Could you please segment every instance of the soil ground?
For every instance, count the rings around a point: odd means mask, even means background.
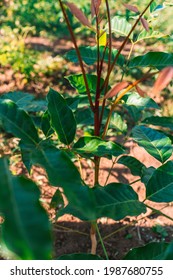
[[[98,221],[99,229],[105,245],[108,255],[110,259],[121,259],[131,248],[141,246],[149,242],[154,241],[158,242],[163,241],[169,242],[173,240],[173,221],[159,214],[153,214],[149,209],[146,214],[134,218],[128,217],[120,221],[114,221],[110,219],[103,218]],[[65,215],[56,220],[54,210],[50,209],[48,205],[56,189],[50,186],[47,180],[44,170],[38,167],[34,167],[31,178],[35,180],[40,188],[42,202],[48,213],[53,225],[54,247],[54,254],[56,258],[64,254],[77,253],[89,253],[91,246],[90,238],[89,234],[90,230],[90,224],[79,220],[71,215]],[[0,88],[1,93],[13,90],[20,90],[37,93],[41,92],[46,93],[45,89],[50,85],[58,89],[57,80],[61,78],[59,72],[50,77],[41,77],[41,81],[37,83],[32,82],[27,85],[21,84],[22,76],[14,74],[10,67],[1,69],[0,79],[1,77]],[[53,43],[40,38],[33,38],[26,42],[34,47],[52,48],[53,52],[57,54],[69,49],[72,45],[63,39]],[[147,166],[153,166],[158,167],[160,163],[154,159],[141,148],[140,148],[132,141],[127,141],[126,146],[129,150],[131,155],[137,158]],[[117,164],[112,170],[111,174],[107,183],[119,181],[123,183],[133,182],[139,178],[132,176],[128,168],[124,168],[121,164]],[[0,148],[3,154],[10,155],[13,148],[16,144],[17,139],[5,139],[6,145],[4,147],[4,136],[2,133],[0,141]],[[28,175],[21,161],[19,156],[14,156],[11,161],[11,169],[14,174],[23,174]],[[112,164],[110,160],[104,159],[101,161],[100,180],[100,184],[104,185],[108,174]],[[173,218],[173,206],[170,204],[159,204],[148,202],[153,208],[162,209],[163,213]],[[88,184],[92,184],[93,180],[92,169],[83,162],[83,175]],[[134,189],[138,194],[141,201],[144,197],[145,189],[142,183],[137,182],[132,185]],[[100,243],[98,239],[97,254],[104,258],[104,254]],[[159,225],[163,228],[163,233],[154,232],[154,226]],[[68,71],[75,72],[79,68],[70,64]]]

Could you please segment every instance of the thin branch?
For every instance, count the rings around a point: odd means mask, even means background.
[[[112,161],[112,165],[110,169],[109,168],[109,172],[106,179],[104,186],[105,187],[108,181],[111,174],[113,168],[117,160],[117,157],[114,157],[116,158]]]
[[[104,1],[106,2],[107,16],[108,20],[109,36],[109,46],[108,44],[109,49],[108,58],[108,62],[107,75],[111,76],[109,74],[111,66],[112,50],[112,36],[111,19],[109,5],[108,0]],[[99,123],[99,128],[101,128],[102,121],[105,107],[106,102],[104,101],[106,100],[103,100]],[[107,92],[109,83],[109,78],[108,76],[107,82],[105,84],[105,89],[104,96]]]
[[[124,47],[128,41],[130,37],[130,36],[134,30],[141,19],[142,17],[150,6],[154,0],[151,0],[147,6],[142,13],[141,13],[131,29],[127,36],[123,42],[117,53],[111,66],[110,69],[109,73],[108,73],[104,83],[102,87],[104,88],[106,84],[109,79],[109,77],[117,61],[119,56],[124,48]]]
[[[112,34],[111,23],[111,19],[109,5],[108,0],[104,1],[106,2],[107,16],[108,20],[109,36],[109,49],[108,64],[108,73],[109,73],[111,65],[112,49]],[[109,78],[107,82],[108,84],[109,82]]]
[[[127,92],[128,92],[134,87],[143,81],[145,81],[147,78],[152,76],[160,72],[158,71],[157,71],[153,73],[148,73],[148,72],[140,79],[135,81],[131,84],[123,91],[120,93],[112,105],[110,110],[109,113],[105,126],[104,131],[102,135],[102,138],[103,140],[106,135],[109,125],[111,117],[112,114],[115,108],[118,103]]]
[[[86,89],[87,95],[88,95],[88,99],[90,104],[91,110],[94,111],[94,107],[91,96],[89,88],[88,83],[86,76],[84,65],[83,63],[79,49],[77,45],[76,39],[74,33],[72,29],[68,18],[66,13],[65,9],[61,0],[59,0],[60,6],[64,16],[67,26],[71,36],[72,41],[74,45],[77,55],[78,59],[81,69],[83,76]]]
[[[100,242],[102,246],[106,259],[106,260],[110,260],[109,259],[105,246],[102,238],[97,224],[96,222],[96,230],[99,237]]]
[[[172,222],[173,220],[173,218],[165,214],[159,210],[152,207],[146,204],[145,204],[148,208],[161,215],[171,220]]]

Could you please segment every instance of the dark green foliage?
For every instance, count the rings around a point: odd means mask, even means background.
[[[55,208],[57,218],[65,214],[69,214],[91,223],[91,233],[96,236],[96,229],[107,260],[108,258],[97,224],[97,219],[107,217],[118,221],[128,217],[136,217],[147,212],[147,208],[151,208],[148,200],[160,203],[168,203],[173,201],[173,162],[171,158],[173,150],[171,137],[173,125],[172,116],[162,118],[160,108],[154,100],[143,93],[138,84],[144,83],[154,75],[153,68],[160,70],[173,65],[173,59],[172,54],[164,52],[151,52],[131,58],[131,50],[127,60],[121,53],[128,41],[135,45],[138,41],[154,38],[162,38],[163,34],[149,26],[149,30],[135,31],[135,25],[140,24],[140,20],[144,15],[144,10],[136,20],[133,16],[130,21],[124,16],[116,15],[111,20],[108,8],[109,4],[106,0],[106,15],[103,27],[99,23],[100,18],[95,14],[86,18],[82,11],[89,11],[89,5],[81,11],[71,4],[65,5],[59,0],[61,11],[55,2],[43,1],[27,2],[21,8],[14,11],[15,16],[23,15],[29,7],[31,13],[26,13],[26,18],[20,21],[41,20],[40,15],[45,19],[46,30],[50,30],[49,22],[54,21],[54,27],[61,27],[60,18],[64,15],[75,48],[66,54],[65,58],[71,62],[80,64],[81,71],[65,77],[75,90],[73,97],[68,91],[62,94],[52,89],[48,90],[47,99],[39,100],[30,94],[21,92],[11,92],[1,96],[0,101],[0,124],[2,131],[19,140],[17,147],[20,151],[23,162],[30,175],[34,165],[42,167],[45,171],[49,182],[56,189],[50,203],[50,208]],[[51,227],[46,212],[39,203],[40,193],[35,183],[23,177],[12,175],[7,160],[3,156],[0,160],[0,212],[4,220],[2,227],[2,239],[6,246],[20,259],[51,259],[53,254],[52,249]],[[126,255],[124,259],[172,259],[172,244],[162,243],[152,243],[142,247],[133,249]],[[138,176],[138,180],[146,187],[146,196],[142,202],[137,193],[131,186],[135,181],[125,183],[120,180],[109,183],[109,177],[115,164],[120,164],[128,168],[133,176]],[[159,164],[158,169],[153,166],[146,167],[145,163],[128,154],[128,147],[129,135],[131,143],[135,142],[156,159]],[[78,47],[72,26],[80,26],[79,22],[84,24],[83,29],[92,26],[88,33],[94,32],[96,37],[96,45]],[[104,186],[100,182],[100,162],[106,158],[113,162]],[[62,260],[72,259],[77,260],[99,260],[100,256],[89,254],[71,254],[58,258]],[[83,161],[93,170],[93,182],[89,185],[82,173]],[[125,38],[118,50],[113,48],[112,40],[116,37]],[[130,74],[140,68],[137,81],[129,81]],[[151,13],[158,9],[157,4],[150,2],[147,7]],[[42,12],[34,17],[32,13],[37,7]],[[172,68],[168,68],[170,76],[165,86],[171,81]],[[105,11],[100,8],[100,15],[105,15]],[[110,89],[113,94],[108,99]],[[67,203],[63,202],[65,195]],[[153,209],[161,214],[160,210]],[[117,178],[122,178],[119,173]]]

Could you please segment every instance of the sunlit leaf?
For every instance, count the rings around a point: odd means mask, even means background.
[[[119,114],[115,112],[112,116],[110,122],[110,128],[115,128],[116,130],[121,132],[124,133],[127,131],[127,125],[123,118]]]
[[[168,36],[158,31],[148,30],[150,31],[142,30],[137,37],[136,41],[135,41],[136,43],[143,40],[149,39],[160,38]]]
[[[76,75],[72,75],[66,76],[67,81],[68,80],[72,87],[73,87],[77,90],[79,94],[85,94],[86,92],[86,88],[84,78],[82,74],[74,74]],[[95,94],[96,93],[97,85],[97,76],[95,75],[90,74],[86,74],[86,78],[88,83],[88,85],[90,92],[91,93]],[[100,80],[100,88],[103,85],[104,81],[104,80],[102,77]]]
[[[113,34],[125,37],[128,35],[132,27],[132,26],[129,22],[128,23],[124,17],[115,16],[111,21],[111,29],[112,33],[115,33]],[[107,32],[109,32],[109,29],[107,24],[106,27]],[[133,38],[133,34],[131,34],[130,36],[131,40]]]
[[[117,156],[124,153],[125,152],[123,148],[123,147],[118,144],[111,141],[105,141],[98,137],[93,137],[85,136],[87,137],[82,137],[77,141],[73,147],[73,150],[80,154],[84,157],[98,156],[102,157],[106,157],[110,158],[113,156]]]
[[[139,96],[139,94],[132,92],[127,94],[122,98],[124,100],[126,105],[135,107],[140,109],[141,110],[145,108],[152,108],[159,109],[159,107],[157,103],[152,99],[148,97],[143,97]]]
[[[166,135],[148,127],[142,126],[135,126],[132,131],[133,139],[141,146],[151,155],[158,160],[163,163],[164,162],[172,155],[173,150],[172,146],[171,141]]]
[[[106,31],[102,30],[100,30],[100,35],[98,40],[99,42],[99,46],[106,46],[107,42],[107,35]]]
[[[151,67],[156,68],[160,70],[168,66],[172,66],[173,64],[173,54],[162,52],[148,52],[147,54],[140,56],[135,57],[129,62],[128,67],[132,68],[135,67]]]

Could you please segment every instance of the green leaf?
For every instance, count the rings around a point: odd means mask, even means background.
[[[29,173],[30,173],[32,165],[31,159],[32,153],[35,149],[35,145],[33,144],[29,144],[22,141],[21,142],[20,140],[19,145],[21,152],[22,160]]]
[[[145,165],[135,158],[131,156],[123,156],[118,159],[117,163],[122,164],[128,167],[133,175],[135,176],[139,176],[141,177],[143,173],[143,169],[145,168]]]
[[[53,208],[60,209],[64,207],[64,202],[63,198],[62,193],[59,189],[57,189],[52,198],[50,203],[50,207]]]
[[[20,91],[15,91],[13,92],[9,92],[2,95],[1,96],[0,98],[3,99],[8,99],[12,101],[18,105],[18,107],[22,108],[31,102],[35,99],[34,95]]]
[[[97,60],[97,46],[81,46],[83,47],[79,47],[79,50],[83,61],[88,65],[93,65]],[[67,54],[66,52],[65,58],[73,62],[74,63],[78,63],[78,58],[76,52],[76,50],[70,50]],[[106,51],[104,50],[105,48],[104,46],[100,46],[100,58],[102,58],[105,51],[104,60],[107,64],[108,63],[109,55],[109,48],[106,48]],[[125,60],[124,56],[120,54],[119,59],[118,57],[117,64],[123,67]],[[113,49],[112,52],[111,62],[113,62],[114,59],[117,53],[117,50]]]
[[[173,243],[170,243],[167,247],[165,251],[164,258],[162,259],[167,260],[173,260]]]
[[[140,32],[135,42],[136,43],[142,40],[150,39],[159,38],[160,38],[168,36],[158,31],[148,30],[150,31],[142,30],[144,31]]]
[[[114,219],[117,220],[123,219],[124,217],[128,215],[132,216],[136,216],[147,211],[145,205],[138,200],[138,196],[134,190],[128,185],[119,183],[112,183],[110,184],[109,184],[105,187],[97,187],[93,189],[95,193],[96,213],[98,215],[101,217],[106,216],[104,217],[109,217]]]
[[[89,158],[95,156],[111,158],[113,156],[117,156],[125,152],[122,146],[111,141],[105,141],[98,137],[93,137],[85,136],[87,137],[82,137],[74,144],[73,149],[76,152],[85,157]]]
[[[67,104],[71,109],[74,113],[77,109],[79,102],[79,97],[69,97],[65,99],[67,103]]]
[[[77,90],[79,94],[84,94],[86,93],[86,89],[84,79],[82,74],[78,74],[74,75],[66,76],[67,81],[68,80],[72,87],[73,87]],[[86,74],[87,82],[88,80],[88,85],[90,92],[94,94],[96,93],[97,85],[97,77],[96,75]],[[103,85],[104,81],[101,77],[100,82],[100,88]]]
[[[153,174],[156,169],[152,166],[151,166],[147,168],[145,166],[145,169],[144,167],[142,171],[141,182],[145,184],[146,186],[148,182],[149,181]]]
[[[142,121],[143,123],[147,124],[156,125],[154,126],[159,126],[171,129],[172,131],[173,129],[173,117],[165,117],[153,116],[148,118],[147,118]]]
[[[65,100],[59,93],[52,89],[51,88],[47,96],[48,104],[48,110],[51,120],[52,125],[56,132],[61,142],[67,145],[69,145],[74,139],[76,131],[76,121],[73,113],[69,106],[67,104]]]
[[[131,249],[123,259],[126,260],[163,260],[164,258],[164,254],[166,250],[168,247],[168,243],[159,242],[161,243],[156,242],[152,242],[144,246],[132,249]]]
[[[45,111],[41,118],[41,128],[45,136],[47,137],[53,134],[54,132],[53,128],[51,126],[51,121],[50,116],[48,112],[48,111],[49,110]]]
[[[29,93],[27,93],[19,91],[11,92],[4,94],[0,97],[2,99],[8,99],[14,102],[20,108],[28,112],[36,112],[45,111],[47,108],[47,103],[45,99],[39,100],[40,99],[35,99],[35,96]]]
[[[150,6],[150,13],[152,13],[155,9],[157,5],[158,4],[154,1],[153,1]]]
[[[75,114],[75,119],[76,117],[77,124],[86,125],[93,125],[94,123],[94,117],[91,109],[87,107],[83,107],[83,108],[78,109]]]
[[[172,66],[173,64],[173,54],[171,54],[163,52],[148,52],[147,54],[140,56],[135,57],[132,59],[131,60],[128,65],[129,68],[140,67],[147,67],[156,68],[160,70],[168,66]]]
[[[151,155],[159,161],[163,163],[172,155],[173,149],[171,144],[171,140],[164,134],[157,131],[153,129],[143,126],[135,126],[132,131],[132,134],[134,139],[138,144],[138,145],[142,147]]]
[[[32,181],[22,177],[16,177],[12,176],[8,169],[7,159],[1,158],[0,161],[0,212],[5,219],[4,223],[2,225],[2,238],[9,250],[13,252],[22,259],[33,260],[39,259],[51,259],[52,250],[51,229],[46,211],[42,207],[39,202],[40,192],[37,186]]]
[[[146,212],[146,208],[144,204],[138,201],[138,197],[134,190],[128,185],[123,184],[119,183],[112,183],[104,187],[85,188],[85,196],[82,196],[82,190],[84,195],[83,187],[80,191],[80,195],[81,199],[76,205],[69,203],[66,208],[63,209],[58,212],[58,215],[69,214],[69,213],[79,218],[84,220],[88,220],[92,221],[102,217],[107,217],[111,218],[115,220],[120,220],[127,216],[136,216]],[[89,210],[92,206],[92,211]]]
[[[78,186],[82,184],[81,178],[79,173],[76,167],[72,162],[69,157],[64,151],[60,150],[50,143],[51,142],[46,141],[42,141],[32,152],[31,156],[32,160],[32,164],[37,164],[42,166],[46,171],[48,175],[50,183],[55,186],[65,186],[73,188],[78,189]]]
[[[43,112],[46,110],[47,110],[47,101],[44,99],[40,100],[36,99],[34,100],[28,104],[25,104],[25,106],[23,106],[23,109],[28,112],[38,113]]]
[[[62,215],[65,213],[69,213],[85,220],[91,221],[104,216],[107,216],[114,219],[121,219],[128,215],[137,215],[147,210],[144,204],[138,201],[138,197],[137,195],[130,186],[121,184],[111,184],[105,187],[100,187],[90,188],[83,183],[76,167],[64,151],[59,150],[50,144],[42,141],[32,154],[32,164],[37,164],[41,166],[46,170],[49,180],[52,185],[62,187],[65,195],[70,204],[67,207],[58,211],[58,215]]]
[[[114,32],[116,36],[117,35],[125,37],[128,35],[132,27],[132,25],[128,22],[126,21],[125,17],[123,17],[115,16],[111,21],[111,29],[113,34]],[[105,27],[107,32],[109,32],[108,24],[107,23],[106,27]],[[133,38],[133,34],[131,34],[130,36],[131,40]]]
[[[111,128],[115,128],[118,131],[124,133],[127,131],[127,125],[120,115],[118,113],[114,113],[111,118],[110,125]]]
[[[172,202],[173,200],[173,161],[169,161],[167,162],[155,170],[149,180],[146,185],[146,195],[147,199],[152,201],[159,202]]]
[[[159,109],[159,107],[157,103],[152,99],[148,97],[142,98],[144,97],[142,97],[138,94],[134,92],[133,92],[126,94],[123,98],[122,100],[124,100],[126,105],[128,106],[132,106],[140,109],[140,110],[144,109],[149,108]]]
[[[39,138],[37,132],[37,131],[31,118],[25,111],[19,108],[18,107],[15,103],[10,100],[0,100],[0,118],[2,122],[4,128],[7,132],[11,133],[15,136],[22,139],[25,142],[29,144],[36,144],[39,142]]]
[[[83,254],[85,253],[81,254],[80,253],[76,254],[69,254],[63,255],[58,258],[58,260],[102,260],[102,258],[97,255],[89,254]]]

